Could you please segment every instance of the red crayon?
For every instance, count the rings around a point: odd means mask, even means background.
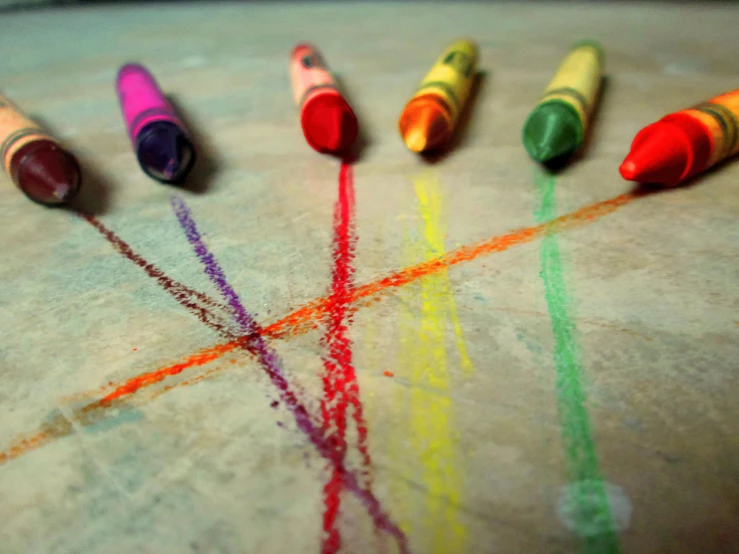
[[[718,96],[691,108],[675,112],[646,127],[636,135],[629,153],[619,168],[621,175],[628,180],[673,186],[702,172],[739,151],[739,89]]]
[[[301,124],[305,138],[311,147],[322,153],[340,153],[351,147],[358,135],[358,124],[354,112],[339,91],[336,82],[328,70],[319,51],[315,47],[300,43],[292,52],[290,65],[294,100],[301,110]]]
[[[7,98],[0,96],[0,155],[6,172],[17,186],[32,200],[38,203],[50,206],[64,204],[76,197],[81,185],[81,175],[78,163],[72,154],[61,147],[58,143],[18,110]]]

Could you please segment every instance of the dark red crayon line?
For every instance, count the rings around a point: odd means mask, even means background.
[[[267,346],[261,334],[261,328],[254,321],[249,334],[238,338],[238,346],[254,355],[267,375],[278,390],[283,401],[294,417],[298,428],[305,433],[320,455],[332,463],[342,476],[342,484],[360,499],[367,509],[376,526],[395,538],[402,552],[408,552],[407,539],[401,529],[390,519],[373,493],[362,485],[353,473],[346,469],[341,458],[337,456],[330,441],[325,435],[324,430],[315,426],[309,413],[291,389],[288,382],[279,369],[279,359],[275,351]],[[81,214],[119,253],[139,267],[161,287],[181,304],[198,315],[201,321],[222,333],[222,327],[210,319],[211,314],[190,300],[186,293],[191,290],[168,277],[158,268],[133,251],[130,246],[93,216],[85,214]],[[216,268],[222,273],[215,259],[203,242],[192,220],[187,220],[186,232],[188,240],[193,244],[200,259],[208,262],[208,269],[214,272]],[[91,403],[78,412],[82,415],[103,408],[120,398],[117,390],[97,402]],[[190,214],[182,202],[186,211],[176,212],[179,219]],[[233,316],[242,319],[243,315],[232,312]]]
[[[231,340],[237,340],[241,334],[230,330],[232,314],[232,310],[228,307],[216,302],[206,295],[172,279],[156,266],[148,262],[112,231],[108,229],[92,215],[82,213],[78,214],[94,227],[114,248],[119,253],[145,271],[147,275],[156,281],[162,289],[172,296],[178,303],[194,314],[197,319],[224,337]]]
[[[355,311],[389,295],[397,288],[406,286],[426,276],[435,274],[448,268],[534,241],[544,236],[579,228],[595,222],[648,193],[631,192],[583,207],[549,222],[491,237],[476,243],[463,246],[438,258],[399,270],[354,288],[352,294],[353,305],[348,309]],[[79,394],[80,397],[95,397],[105,390],[115,389],[108,397],[109,401],[122,400],[185,370],[204,366],[239,348],[242,338],[207,347],[193,353],[178,362],[128,378],[123,383],[112,383],[100,389]],[[326,320],[327,298],[316,298],[263,328],[264,336],[273,339],[289,339],[317,328],[318,324]],[[9,448],[0,452],[0,465],[40,448],[62,436],[67,436],[66,426],[60,425],[58,429],[44,426],[42,430],[19,439]],[[98,406],[104,408],[115,403]]]
[[[367,445],[367,429],[359,396],[359,389],[352,357],[352,345],[347,333],[351,320],[351,311],[347,309],[351,301],[354,269],[353,264],[356,239],[354,223],[355,201],[352,171],[349,164],[343,163],[339,175],[339,196],[335,206],[334,219],[334,244],[331,294],[329,298],[327,329],[322,342],[328,353],[323,359],[324,371],[322,377],[324,385],[324,396],[321,402],[321,411],[324,427],[334,432],[334,446],[342,461],[345,459],[347,444],[346,440],[347,408],[351,404],[359,436],[358,447],[362,456],[365,478],[369,482],[369,467],[371,463]],[[342,477],[339,467],[335,466],[331,476],[324,488],[324,508],[322,554],[334,554],[341,549],[341,536],[337,521],[339,511]]]
[[[626,193],[613,198],[583,207],[549,222],[499,235],[447,252],[444,256],[401,269],[353,288],[351,311],[365,307],[400,288],[428,275],[432,275],[454,266],[531,242],[549,234],[575,229],[596,221],[644,195],[637,193]],[[135,394],[141,389],[157,383],[190,367],[198,367],[218,358],[239,348],[242,339],[238,338],[203,349],[175,364],[167,366],[132,377],[122,383],[108,396],[109,400],[118,399]],[[306,303],[285,316],[264,327],[264,336],[273,339],[288,339],[318,328],[319,323],[326,321],[328,300],[325,296]]]
[[[172,203],[174,213],[205,272],[230,305],[242,331],[248,334],[249,340],[240,346],[253,354],[278,390],[283,401],[293,414],[297,425],[333,466],[330,496],[336,499],[336,506],[327,506],[332,524],[331,542],[337,545],[331,552],[336,552],[340,546],[340,537],[334,525],[338,504],[338,492],[342,487],[347,471],[345,465],[346,442],[344,437],[346,427],[345,418],[346,402],[341,399],[337,400],[343,414],[334,416],[338,430],[336,437],[330,436],[329,421],[325,421],[320,430],[312,422],[309,413],[290,389],[281,359],[274,349],[269,346],[263,336],[263,329],[246,309],[235,290],[230,284],[221,265],[203,240],[191,211],[180,196],[173,196]],[[351,365],[351,349],[344,336],[343,312],[350,299],[346,289],[352,272],[351,263],[354,248],[350,241],[350,217],[353,213],[353,186],[350,173],[347,181],[348,165],[342,165],[340,184],[340,199],[335,223],[339,229],[337,248],[337,271],[334,282],[339,284],[340,294],[336,301],[340,314],[336,322],[329,322],[329,328],[333,330],[341,344],[330,341],[330,353],[342,366]],[[354,490],[362,501],[368,494],[374,499],[371,489]],[[339,393],[343,394],[345,378],[335,373]],[[377,527],[390,532],[385,521],[375,520]]]

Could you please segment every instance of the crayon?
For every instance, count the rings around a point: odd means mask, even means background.
[[[290,62],[290,70],[294,100],[300,110],[300,118],[302,130],[308,144],[318,152],[338,154],[346,150],[355,142],[358,132],[358,122],[353,110],[342,95],[321,54],[317,48],[308,44],[299,44],[292,51]]]
[[[195,149],[189,134],[149,71],[140,64],[126,64],[119,71],[116,82],[116,88],[122,112],[133,147],[142,170],[153,179],[166,183],[181,183],[195,164]]]
[[[404,142],[411,151],[419,153],[435,150],[444,147],[453,134],[459,116],[467,101],[476,72],[478,54],[476,44],[469,40],[458,40],[448,46],[425,77],[413,96],[404,109],[399,120],[399,130]]]
[[[530,156],[536,161],[544,163],[554,158],[571,154],[580,147],[590,122],[598,92],[601,86],[604,57],[601,47],[593,41],[584,41],[575,45],[570,53],[565,57],[538,103],[527,119],[523,129],[523,143]]]
[[[51,206],[69,203],[77,194],[81,186],[81,173],[79,165],[75,157],[27,117],[5,97],[0,95],[0,151],[6,172],[12,180],[28,198],[40,204]]]
[[[719,95],[693,107],[670,114],[642,129],[635,137],[628,154],[618,170],[625,180],[673,186],[736,154],[739,150],[739,89]]]

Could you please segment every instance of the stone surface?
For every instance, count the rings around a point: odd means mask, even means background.
[[[616,170],[637,130],[661,116],[736,87],[739,9],[713,4],[278,3],[84,7],[3,15],[0,19],[0,80],[4,93],[53,130],[79,155],[87,173],[81,206],[172,278],[223,303],[188,244],[169,205],[173,190],[143,176],[130,149],[113,89],[116,69],[131,59],[147,64],[197,133],[204,161],[189,189],[180,192],[246,309],[266,327],[331,291],[333,215],[339,188],[339,162],[312,152],[301,137],[289,87],[287,56],[296,41],[314,40],[337,72],[360,118],[366,142],[353,169],[356,198],[356,285],[369,283],[428,258],[536,224],[544,203],[563,215],[632,191]],[[382,510],[405,532],[411,552],[612,552],[616,539],[592,537],[598,518],[578,537],[577,508],[568,497],[566,522],[557,515],[561,498],[583,475],[578,449],[593,444],[597,472],[618,495],[613,524],[622,552],[652,554],[739,553],[739,403],[739,288],[739,165],[728,164],[685,187],[638,197],[605,215],[475,258],[358,301],[348,328],[364,414],[371,467],[363,466],[353,409],[349,407],[346,466],[363,483],[365,469]],[[2,553],[309,553],[322,551],[324,490],[332,467],[297,425],[288,405],[253,355],[236,349],[140,389],[110,406],[84,411],[120,384],[229,341],[201,323],[72,211],[43,209],[26,200],[4,176],[0,196],[0,373],[0,541]],[[522,123],[572,41],[594,37],[605,45],[608,80],[585,152],[557,176],[552,198],[519,141]],[[445,43],[463,34],[478,41],[485,75],[457,145],[431,165],[404,149],[395,124],[404,104]],[[317,318],[306,331],[269,339],[296,394],[319,430],[328,319]],[[398,542],[372,519],[360,496],[344,489],[336,527],[345,553],[398,552]],[[572,379],[583,385],[586,397],[575,411]],[[589,436],[571,426],[580,413],[586,414]]]

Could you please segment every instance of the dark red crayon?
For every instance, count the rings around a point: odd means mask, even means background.
[[[65,204],[72,200],[78,193],[81,185],[81,172],[77,161],[72,154],[63,148],[52,138],[18,110],[8,99],[0,95],[0,152],[6,172],[17,186],[32,200],[41,204],[51,206]]]

